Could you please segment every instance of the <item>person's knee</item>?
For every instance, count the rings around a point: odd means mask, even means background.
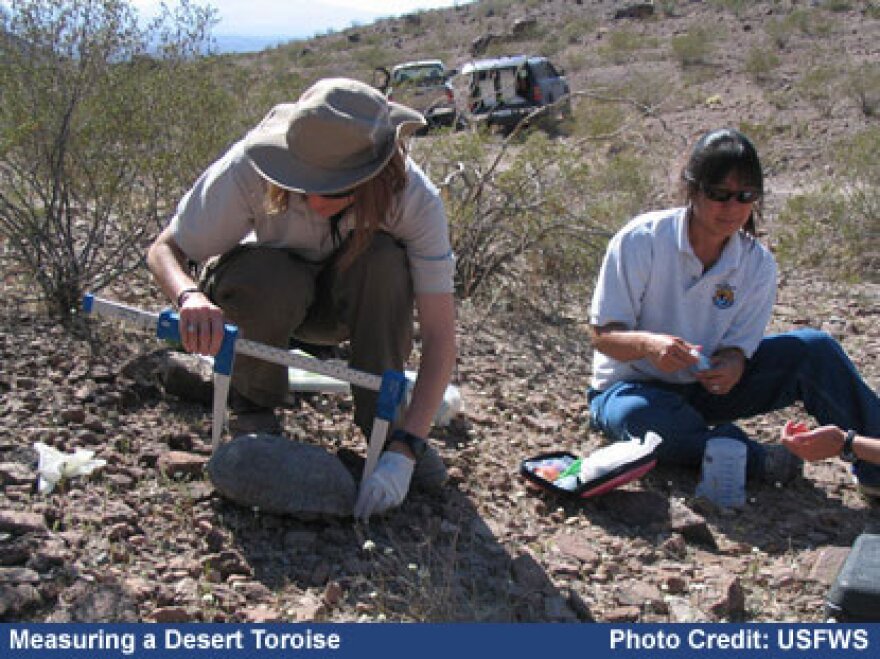
[[[413,296],[411,279],[405,249],[388,234],[378,233],[373,238],[371,244],[360,258],[359,268],[351,274],[359,281],[355,285],[355,290],[360,289],[363,295],[367,296],[371,305],[376,305],[377,309],[390,305],[395,306],[399,303],[411,306]]]
[[[805,358],[812,358],[824,361],[830,358],[838,356],[843,353],[840,345],[831,335],[824,331],[810,328],[795,330],[792,335],[800,342]]]
[[[276,322],[285,325],[299,322],[314,297],[313,276],[304,267],[300,267],[284,250],[262,247],[257,247],[241,251],[234,260],[224,265],[212,283],[212,298],[234,322],[243,323],[258,319],[267,322]]]
[[[367,269],[372,277],[393,282],[402,279],[409,280],[408,268],[405,250],[393,237],[386,233],[381,232],[374,235],[370,245],[362,257],[366,262]]]

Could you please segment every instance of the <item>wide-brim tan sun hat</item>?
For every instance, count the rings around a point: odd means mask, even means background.
[[[245,139],[245,153],[262,177],[283,188],[300,193],[331,194],[347,191],[372,178],[382,170],[394,154],[399,138],[408,136],[426,124],[424,117],[415,110],[388,100],[376,89],[362,82],[345,78],[328,78],[317,82],[304,92],[297,102],[277,105]]]

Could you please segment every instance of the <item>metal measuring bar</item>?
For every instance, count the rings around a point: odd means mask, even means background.
[[[235,353],[332,377],[379,393],[376,414],[369,443],[362,483],[372,474],[385,443],[389,429],[405,396],[406,378],[402,372],[389,370],[381,376],[360,371],[335,362],[327,362],[290,351],[238,337],[238,327],[226,323],[221,348],[213,360],[214,380],[214,392],[212,426],[212,451],[217,448],[225,421],[227,401]],[[83,311],[117,319],[148,330],[155,330],[158,338],[171,342],[180,342],[179,314],[169,309],[156,313],[86,294],[83,300]]]

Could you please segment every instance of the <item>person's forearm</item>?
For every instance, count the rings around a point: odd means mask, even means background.
[[[426,437],[431,429],[433,419],[443,400],[446,388],[451,376],[455,360],[455,350],[436,350],[431,353],[427,352],[423,354],[411,400],[400,426],[405,430],[421,437]]]
[[[147,265],[163,292],[172,302],[176,302],[180,292],[188,288],[193,288],[198,285],[188,273],[186,268],[187,258],[183,251],[177,246],[167,228],[162,233],[150,247],[147,254]]]
[[[411,401],[401,421],[401,428],[421,437],[426,437],[429,432],[435,415],[442,401],[453,371],[456,359],[455,331],[454,326],[454,304],[452,296],[440,295],[427,300],[422,299],[419,305],[419,313],[422,342],[422,352],[418,374]]]
[[[853,444],[853,453],[861,460],[875,464],[880,465],[880,439],[871,438],[857,435],[854,439]]]
[[[604,328],[598,328],[592,327],[590,332],[591,342],[594,348],[603,354],[619,361],[627,362],[646,358],[649,354],[649,349],[652,333],[642,331],[628,330],[615,326],[609,326]]]

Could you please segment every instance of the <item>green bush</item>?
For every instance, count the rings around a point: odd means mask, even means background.
[[[710,0],[712,5],[720,9],[728,11],[739,17],[743,14],[744,10],[748,9],[753,3],[749,0]]]
[[[773,43],[778,49],[782,49],[786,47],[791,38],[794,28],[792,21],[785,18],[770,18],[764,24],[764,30]]]
[[[575,44],[580,42],[584,37],[592,38],[596,31],[599,24],[595,18],[581,18],[565,22],[560,31],[560,35],[563,40],[570,44]]]
[[[618,104],[583,98],[578,103],[573,113],[574,135],[592,140],[607,139],[613,136],[621,129],[626,118],[626,113],[622,111]]]
[[[786,20],[792,27],[806,35],[811,36],[828,36],[834,29],[834,25],[832,21],[820,11],[808,9],[796,9],[789,14]]]
[[[600,57],[606,61],[616,64],[623,64],[634,60],[638,52],[654,45],[654,42],[633,31],[623,29],[612,31],[606,34],[603,45],[599,46],[598,51]]]
[[[857,66],[847,74],[844,84],[845,92],[854,99],[862,113],[867,117],[873,117],[880,114],[880,63],[874,62],[868,62]]]
[[[695,28],[682,35],[678,35],[671,40],[671,47],[675,58],[682,66],[687,67],[707,63],[713,49],[711,32],[703,28]]]
[[[851,280],[867,279],[880,282],[880,164],[876,156],[880,149],[880,129],[872,127],[836,145],[833,155],[838,175],[817,191],[803,194],[790,198],[779,217],[778,254],[782,263],[820,268],[827,274]]]
[[[751,48],[745,61],[745,70],[755,81],[760,82],[766,80],[771,72],[779,66],[780,60],[778,55],[772,50],[768,48],[759,46]]]
[[[417,155],[443,190],[456,260],[456,288],[459,296],[467,298],[493,287],[498,282],[515,273],[517,282],[544,285],[547,281],[576,286],[589,286],[608,239],[621,220],[644,208],[651,188],[651,177],[644,161],[619,148],[611,157],[603,155],[604,145],[576,144],[552,139],[540,131],[529,131],[520,142],[510,139],[498,145],[490,136],[477,132],[458,133],[431,145],[430,152]]]
[[[824,117],[830,117],[840,97],[839,82],[841,77],[840,72],[836,67],[827,65],[812,66],[797,82],[794,87],[795,93],[809,103]]]
[[[65,319],[78,307],[84,290],[98,290],[142,264],[145,243],[170,213],[175,201],[203,167],[229,139],[236,104],[210,81],[201,54],[207,44],[214,13],[183,1],[174,11],[167,10],[148,27],[139,27],[133,7],[120,0],[12,0],[2,19],[7,38],[0,40],[0,217],[0,242],[7,244],[7,257],[32,279],[50,309]]]
[[[852,3],[847,0],[823,0],[821,7],[829,11],[836,12],[845,12],[852,9]]]

